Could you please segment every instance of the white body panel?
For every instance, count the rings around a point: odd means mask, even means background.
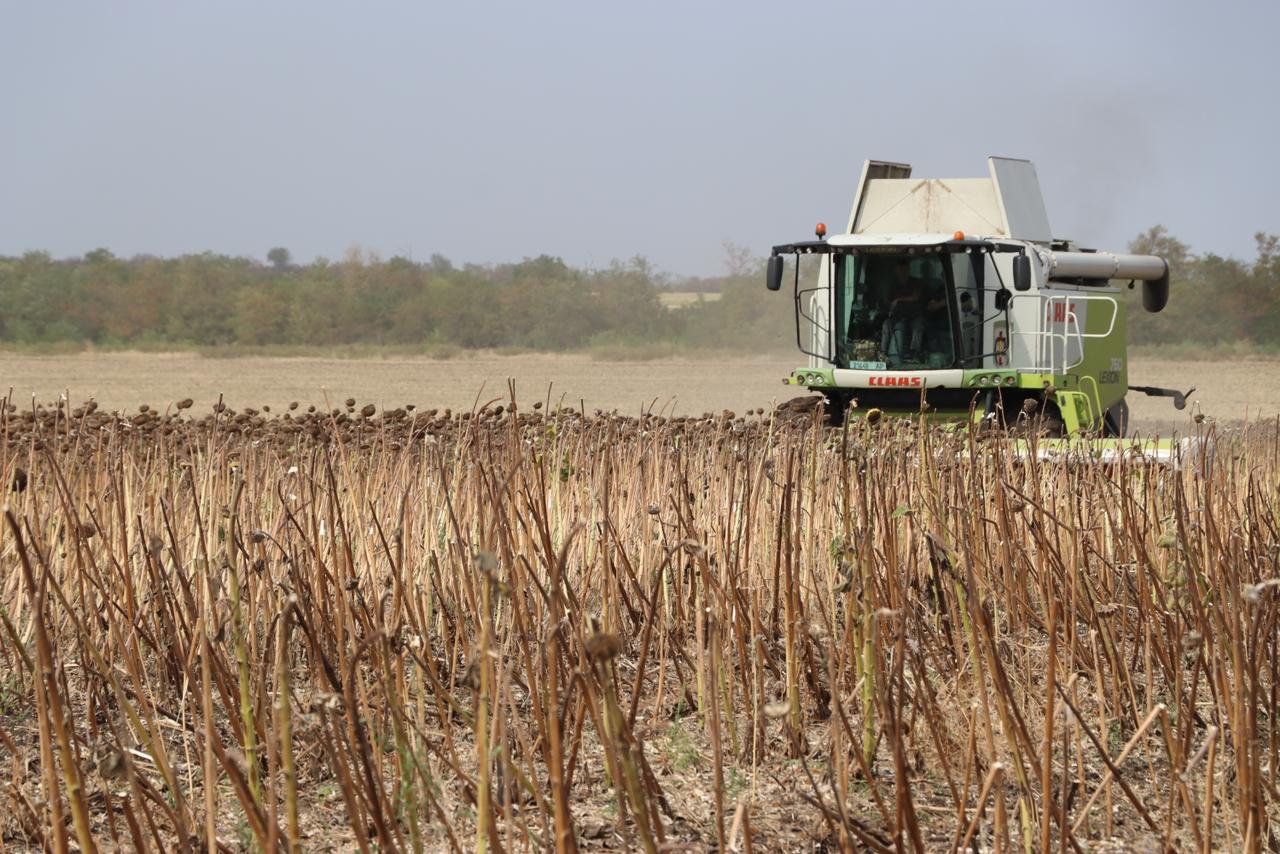
[[[1053,238],[1033,164],[1025,160],[989,157],[987,178],[931,179],[911,179],[909,165],[870,161],[864,164],[847,230],[851,234],[922,233],[944,233],[950,235],[956,231],[993,238],[1008,238],[1047,243]]]
[[[880,179],[871,181],[863,193],[860,210],[855,213],[854,235],[891,232],[939,232],[949,228],[949,234],[955,231],[1004,237],[1008,236],[992,182],[988,179]]]
[[[852,210],[845,232],[853,233],[856,216],[861,203],[862,195],[869,182],[874,179],[891,178],[909,178],[912,170],[911,165],[885,161],[866,160],[864,163],[855,194]]]
[[[1028,241],[1049,243],[1052,239],[1052,234],[1040,189],[1034,165],[1026,160],[993,157],[988,159],[991,182],[1000,207],[1006,233],[1010,237]]]
[[[885,233],[863,234],[840,234],[831,236],[827,241],[828,245],[841,247],[848,246],[888,246],[899,245],[904,247],[937,245],[952,240],[955,232],[938,233]]]
[[[820,369],[830,367],[832,363],[816,354],[830,353],[830,320],[832,289],[830,280],[831,272],[831,255],[820,258],[818,278],[815,286],[816,290],[808,297],[808,315],[816,321],[810,324],[809,339],[809,368]]]
[[[837,368],[832,371],[836,382],[840,387],[867,388],[906,388],[910,389],[933,388],[960,388],[963,384],[963,371],[959,369],[934,369],[891,371],[869,371]]]

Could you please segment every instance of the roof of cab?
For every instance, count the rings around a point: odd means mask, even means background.
[[[956,236],[952,233],[875,233],[873,234],[837,234],[827,237],[827,243],[832,246],[844,247],[877,246],[931,246],[952,241]]]

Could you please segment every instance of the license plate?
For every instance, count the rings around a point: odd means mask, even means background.
[[[886,363],[882,361],[851,361],[849,364],[850,369],[858,370],[877,371],[882,371],[886,370]]]

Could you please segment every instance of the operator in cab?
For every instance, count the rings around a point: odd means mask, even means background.
[[[921,360],[927,331],[938,324],[941,312],[941,323],[945,325],[946,300],[944,283],[930,281],[911,275],[910,259],[903,257],[895,260],[893,287],[889,300],[889,311],[883,327],[881,348],[889,362],[900,365],[905,362]]]

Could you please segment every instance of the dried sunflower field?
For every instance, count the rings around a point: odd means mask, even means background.
[[[767,412],[663,419],[518,405],[512,396],[466,412],[376,409],[353,400],[332,411],[234,409],[109,412],[92,406],[3,407],[0,440],[5,516],[0,536],[0,847],[5,850],[286,851],[1144,851],[1275,850],[1277,817],[1280,437],[1273,423],[1207,434],[1174,464],[1093,462],[1082,452],[1041,460],[1004,435],[953,433],[903,420],[825,429],[811,416]]]

